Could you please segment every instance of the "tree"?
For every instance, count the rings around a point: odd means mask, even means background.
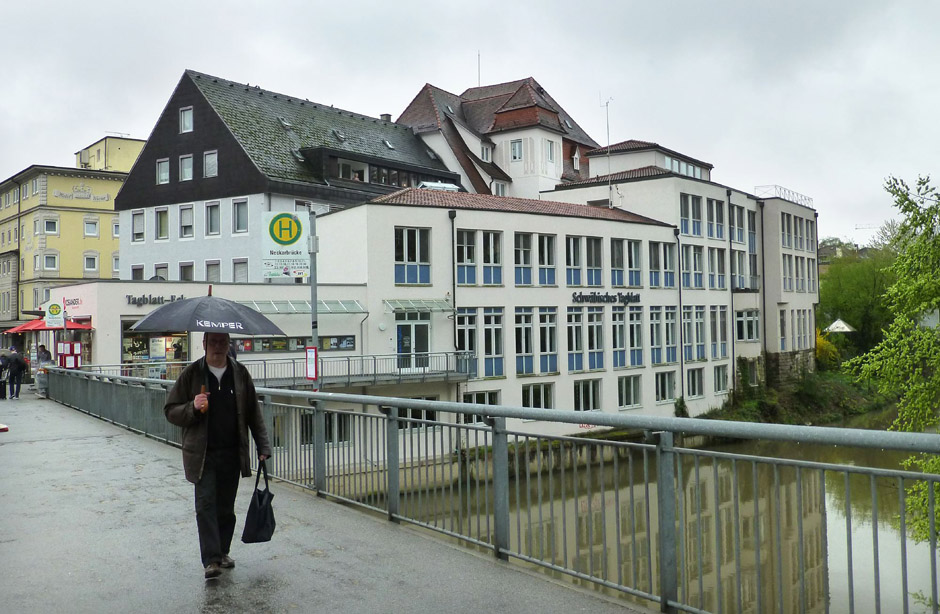
[[[896,279],[887,290],[886,299],[894,318],[886,330],[884,339],[866,354],[852,361],[849,366],[859,378],[870,378],[883,393],[893,393],[899,396],[898,417],[892,428],[907,431],[922,431],[935,428],[940,422],[940,329],[927,324],[940,307],[940,223],[940,196],[927,177],[920,177],[913,189],[900,179],[890,178],[885,185],[902,217],[894,243],[898,255],[892,267]],[[926,482],[910,490],[912,519],[911,525],[916,538],[923,539],[928,535],[929,519]],[[923,455],[909,459],[908,466],[930,473],[940,473],[940,456]],[[940,524],[940,506],[937,506],[935,523]],[[936,487],[935,495],[940,501],[940,487]]]

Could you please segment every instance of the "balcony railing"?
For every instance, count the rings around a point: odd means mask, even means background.
[[[320,357],[318,361],[319,389],[368,385],[440,381],[449,382],[465,381],[475,376],[473,354],[465,352],[430,353]],[[256,385],[261,387],[302,389],[311,387],[312,382],[306,378],[306,362],[304,358],[238,359],[249,370]],[[175,362],[160,361],[110,365],[84,365],[82,370],[100,374],[170,380],[174,380],[190,362]]]
[[[760,276],[746,276],[732,275],[732,290],[736,292],[758,292],[760,289]]]

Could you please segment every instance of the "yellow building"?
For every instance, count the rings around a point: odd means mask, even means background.
[[[145,141],[114,137],[106,137],[76,153],[76,168],[33,165],[0,183],[0,328],[8,328],[37,316],[40,305],[54,296],[54,288],[84,280],[118,278],[118,218],[114,211],[114,199]]]

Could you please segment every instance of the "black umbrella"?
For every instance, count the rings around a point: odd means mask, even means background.
[[[264,315],[245,305],[219,297],[212,296],[210,287],[208,296],[179,300],[161,306],[134,324],[130,329],[140,332],[185,332],[190,331],[213,332],[248,335],[286,335],[283,331]]]

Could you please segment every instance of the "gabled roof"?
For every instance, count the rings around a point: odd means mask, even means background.
[[[301,98],[268,91],[256,86],[241,84],[191,70],[185,72],[225,124],[243,149],[261,171],[271,179],[307,182],[317,180],[309,166],[305,164],[299,150],[319,147],[386,160],[390,162],[447,172],[445,166],[407,126],[323,105]]]
[[[519,109],[534,108],[537,112],[522,120],[515,119],[510,128],[517,128],[540,125],[561,133],[568,139],[589,147],[599,147],[547,92],[532,77],[500,84],[471,88],[458,96],[427,83],[396,121],[411,126],[417,133],[440,129],[446,114],[484,140],[487,134],[508,128],[496,120],[500,114],[508,114]]]
[[[600,146],[586,153],[588,157],[596,157],[607,155],[608,151],[612,154],[618,153],[657,150],[683,160],[710,169],[714,168],[712,164],[696,159],[676,151],[668,149],[656,143],[633,139],[631,139],[607,146]]]
[[[563,217],[606,220],[669,227],[672,225],[650,218],[620,209],[538,200],[501,197],[484,194],[477,194],[415,188],[408,188],[373,199],[370,203],[393,205],[494,211]]]
[[[556,190],[606,184],[611,183],[616,183],[633,180],[672,175],[678,177],[689,178],[682,175],[679,175],[669,170],[654,166],[647,166],[636,169],[634,169],[603,175],[596,176],[585,180],[574,181],[563,183],[556,185]]]

